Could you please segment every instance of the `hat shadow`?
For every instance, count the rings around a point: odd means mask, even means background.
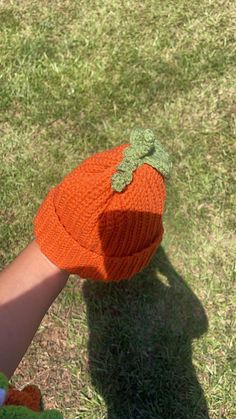
[[[197,377],[192,360],[192,342],[208,330],[207,316],[201,303],[182,277],[177,272],[169,260],[162,245],[151,260],[150,265],[130,280],[106,283],[98,281],[86,280],[83,285],[83,293],[87,309],[87,317],[89,332],[88,352],[89,360],[89,370],[93,386],[106,402],[108,414],[107,419],[174,418],[182,419],[199,418],[209,418],[207,405],[203,391]],[[89,267],[89,274],[97,274],[96,268]]]

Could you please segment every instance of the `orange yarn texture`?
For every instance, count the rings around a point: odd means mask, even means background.
[[[24,406],[34,411],[38,412],[42,410],[41,403],[41,393],[39,389],[35,386],[33,385],[29,385],[24,387],[25,388],[21,390],[17,390],[17,389],[13,387],[10,387],[8,393],[7,398],[5,402],[5,405]]]
[[[111,179],[123,157],[123,151],[129,144],[125,144],[106,151],[96,154],[86,160],[63,179],[61,183],[50,191],[38,211],[34,221],[35,238],[43,253],[56,265],[70,273],[78,274],[81,278],[90,278],[95,280],[114,281],[129,278],[144,268],[148,263],[162,240],[163,232],[162,218],[166,193],[163,177],[157,170],[147,164],[143,164],[134,172],[132,182],[121,192],[113,191],[111,184]]]

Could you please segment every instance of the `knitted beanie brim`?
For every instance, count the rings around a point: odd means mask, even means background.
[[[47,256],[49,260],[62,269],[70,273],[79,275],[82,278],[90,278],[95,280],[112,281],[117,281],[130,278],[143,269],[149,262],[161,242],[164,230],[162,225],[157,238],[149,246],[134,254],[120,257],[114,257],[98,254],[90,250],[85,248],[68,233],[59,219],[54,206],[54,195],[57,188],[53,188],[48,194],[40,208],[34,220],[34,232],[36,240],[43,253]]]

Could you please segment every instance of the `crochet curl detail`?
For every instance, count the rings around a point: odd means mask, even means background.
[[[134,171],[140,166],[145,163],[148,164],[158,171],[165,177],[169,176],[171,165],[170,159],[168,154],[158,140],[156,140],[153,131],[150,129],[135,128],[132,132],[130,138],[130,147],[127,147],[124,152],[124,158],[117,168],[117,172],[112,177],[112,189],[118,192],[122,192],[127,185],[131,183]]]

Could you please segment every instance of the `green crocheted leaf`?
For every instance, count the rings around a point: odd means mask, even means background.
[[[6,392],[8,389],[8,380],[4,374],[2,373],[0,373],[0,388],[5,390]]]
[[[0,407],[4,404],[6,397],[8,389],[8,381],[6,377],[3,373],[0,373]]]
[[[0,372],[0,418],[8,419],[63,419],[62,414],[58,411],[53,409],[51,410],[47,410],[43,412],[35,412],[28,408],[23,406],[4,405],[5,397],[8,390],[8,380],[4,374]]]
[[[155,136],[152,130],[148,129],[137,128],[132,131],[130,139],[130,147],[127,147],[124,151],[124,158],[117,168],[117,172],[112,177],[112,189],[118,192],[122,192],[127,185],[130,184],[133,178],[133,174],[136,169],[143,164],[148,164],[161,173],[163,176],[168,177],[171,169],[171,164],[169,156]]]
[[[62,414],[58,411],[54,410],[50,410],[43,412],[35,412],[25,407],[21,406],[14,406],[8,405],[10,406],[6,406],[0,407],[0,418],[9,419],[63,419],[63,418]]]

